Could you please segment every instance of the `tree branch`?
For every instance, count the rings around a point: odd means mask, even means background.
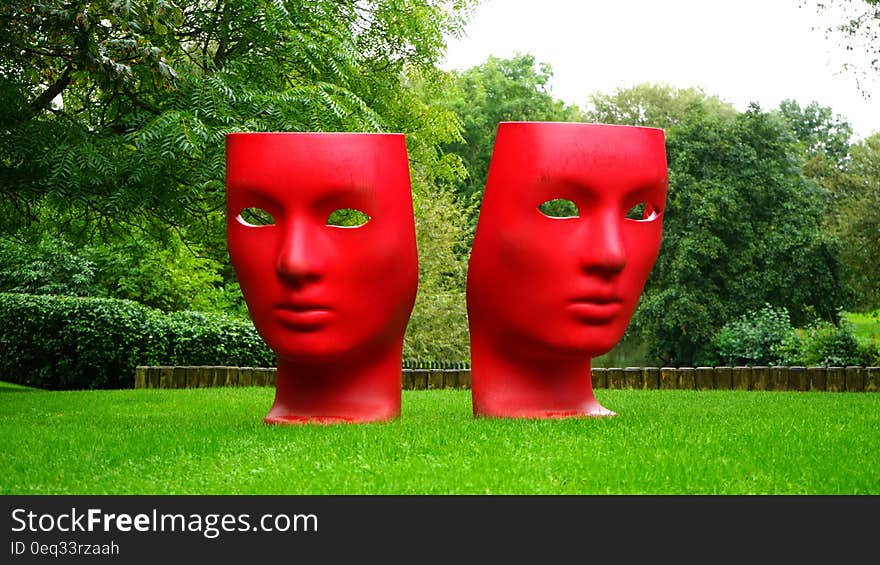
[[[28,117],[33,117],[41,111],[49,107],[52,100],[62,92],[71,83],[70,67],[66,66],[64,71],[61,77],[51,85],[36,98],[30,104],[31,115]]]

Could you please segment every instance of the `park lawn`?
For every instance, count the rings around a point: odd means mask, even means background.
[[[469,390],[404,391],[402,417],[387,424],[268,426],[261,422],[272,401],[273,388],[250,388],[37,392],[0,394],[0,494],[785,494],[880,494],[880,393],[642,390],[597,390],[600,401],[620,415],[611,419],[497,420],[472,418]]]
[[[32,391],[39,390],[34,388],[10,382],[0,381],[0,393],[5,392],[17,392]]]
[[[853,330],[856,337],[861,341],[867,342],[872,340],[876,341],[880,340],[880,310],[864,313],[845,313],[846,318],[853,326]]]

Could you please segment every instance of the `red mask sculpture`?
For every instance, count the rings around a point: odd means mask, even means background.
[[[596,401],[591,384],[590,359],[610,351],[624,334],[659,251],[668,182],[664,132],[659,129],[586,123],[506,122],[499,125],[469,265],[467,299],[471,346],[473,409],[476,416],[541,418],[615,415]],[[569,205],[570,214],[545,213],[548,201]]]
[[[276,397],[265,421],[269,423],[384,421],[400,414],[402,342],[417,291],[418,263],[407,153],[403,134],[323,133],[236,133],[227,135],[227,239],[229,253],[254,325],[265,342],[277,355]]]

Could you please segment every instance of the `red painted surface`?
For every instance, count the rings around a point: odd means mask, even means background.
[[[318,423],[379,421],[395,418],[400,414],[402,341],[417,291],[418,263],[408,162],[403,134],[325,133],[236,133],[227,135],[227,239],[229,254],[256,330],[279,358],[275,399],[265,421],[269,423]],[[356,228],[327,225],[329,215],[337,209],[358,209],[371,219]],[[275,218],[272,225],[250,225],[239,216],[246,208],[260,208]]]
[[[499,126],[470,260],[466,292],[471,344],[473,411],[476,416],[542,418],[615,415],[596,401],[591,384],[590,359],[610,351],[622,337],[659,251],[668,182],[664,133],[660,129],[597,124],[536,122],[503,122]],[[542,202],[564,198],[576,204],[580,215],[568,218],[549,218],[538,209]],[[641,220],[627,219],[628,210],[643,202],[647,213]]]

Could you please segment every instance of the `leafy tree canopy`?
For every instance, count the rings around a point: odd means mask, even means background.
[[[788,123],[795,137],[801,145],[806,156],[811,158],[821,154],[832,160],[839,166],[843,166],[848,154],[853,133],[851,125],[839,114],[835,114],[831,108],[823,106],[815,101],[802,108],[794,99],[786,99],[780,103],[779,112]]]
[[[851,146],[846,164],[842,168],[828,158],[815,158],[808,163],[807,172],[830,192],[830,205],[825,221],[827,229],[842,241],[841,258],[844,267],[843,278],[848,288],[853,294],[855,306],[860,310],[868,311],[880,308],[880,132]]]
[[[663,128],[667,129],[681,122],[690,112],[695,110],[732,117],[736,112],[733,106],[717,97],[709,95],[697,88],[676,88],[663,84],[642,83],[629,88],[619,89],[612,93],[595,93],[589,96],[590,108],[585,115],[590,122]]]
[[[454,83],[447,90],[443,105],[457,115],[461,123],[462,140],[443,145],[445,149],[461,157],[468,174],[466,179],[456,185],[456,190],[463,198],[480,197],[483,192],[490,162],[498,123],[504,121],[583,121],[584,115],[575,105],[568,105],[552,96],[549,89],[549,82],[553,75],[552,68],[549,64],[537,62],[534,56],[529,54],[517,54],[513,58],[505,59],[490,56],[485,63],[457,73]]]
[[[184,2],[177,0],[102,0],[54,5],[32,2],[9,3],[0,8],[0,175],[3,207],[0,211],[7,232],[39,217],[42,206],[93,226],[110,217],[113,224],[144,219],[189,230],[187,238],[200,240],[219,257],[224,191],[224,134],[233,131],[411,131],[417,161],[423,140],[429,147],[455,132],[441,112],[438,127],[424,117],[424,103],[413,104],[401,77],[408,72],[431,73],[445,46],[445,35],[459,32],[471,2],[460,0],[376,0],[363,2],[227,0]]]
[[[667,147],[670,176],[670,190],[664,221],[664,237],[662,248],[633,323],[635,329],[653,345],[655,357],[668,362],[689,363],[712,363],[709,347],[719,326],[765,304],[787,308],[796,326],[820,317],[832,320],[846,299],[841,286],[837,240],[822,231],[822,221],[829,193],[802,174],[799,146],[787,123],[776,114],[752,105],[747,111],[731,116],[694,107],[680,122],[667,129]]]

